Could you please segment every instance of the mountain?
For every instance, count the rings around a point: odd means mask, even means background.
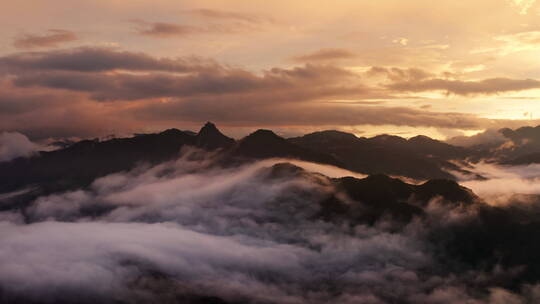
[[[507,128],[499,130],[508,140],[507,144],[500,147],[493,152],[494,156],[500,163],[510,165],[526,165],[536,163],[540,163],[540,126],[534,127],[522,127],[515,130]]]
[[[49,192],[87,185],[98,177],[121,171],[129,170],[142,163],[155,164],[177,158],[181,148],[186,145],[195,145],[196,137],[175,129],[170,129],[160,133],[140,135],[130,138],[121,138],[104,141],[94,140],[84,140],[71,145],[64,149],[48,152],[40,152],[38,156],[27,158],[19,158],[9,162],[0,162],[0,193],[12,191],[35,184],[43,188],[45,192]]]
[[[338,288],[350,279],[346,275],[359,259],[361,272],[379,262],[386,271],[386,261],[398,260],[400,267],[413,260],[414,282],[419,277],[456,278],[462,275],[471,279],[462,282],[492,287],[492,281],[501,282],[499,286],[513,290],[536,283],[540,277],[540,244],[534,239],[540,232],[540,198],[531,196],[512,198],[523,204],[491,206],[483,202],[470,190],[448,179],[430,179],[420,184],[414,184],[383,174],[373,174],[363,178],[347,177],[333,178],[301,168],[285,161],[267,167],[243,166],[233,170],[207,166],[185,173],[180,162],[151,171],[155,174],[147,177],[138,170],[121,174],[128,182],[106,189],[88,186],[97,177],[120,171],[127,171],[142,163],[156,164],[177,158],[182,147],[193,146],[213,151],[219,166],[230,161],[248,163],[254,160],[275,157],[294,158],[348,167],[337,155],[362,156],[373,150],[386,157],[405,155],[411,159],[443,159],[455,157],[460,151],[428,138],[405,139],[392,136],[360,138],[348,133],[328,131],[307,135],[297,144],[298,139],[285,139],[268,130],[259,130],[238,141],[226,137],[212,123],[208,123],[196,134],[172,129],[159,133],[104,141],[94,140],[81,141],[61,150],[42,153],[38,156],[0,163],[0,186],[17,192],[0,194],[1,209],[20,214],[30,228],[50,225],[51,215],[59,225],[77,225],[95,222],[99,228],[111,221],[132,221],[133,225],[119,224],[138,236],[137,227],[148,225],[155,228],[165,222],[175,229],[175,221],[183,233],[192,226],[196,230],[193,238],[212,242],[218,239],[247,240],[258,250],[272,249],[263,257],[274,256],[275,248],[299,248],[284,257],[298,257],[297,253],[308,252],[306,270],[321,265],[314,273],[326,273],[329,263],[338,263],[348,256],[354,259],[338,265],[345,282],[330,277],[331,288]],[[137,272],[137,277],[130,281],[130,288],[160,295],[164,301],[173,298],[182,303],[238,303],[236,298],[231,299],[214,290],[182,288],[174,272],[167,272],[167,267],[156,267],[146,259],[131,259],[119,261]],[[279,267],[283,272],[276,272],[274,268],[264,268],[259,272],[248,269],[246,273],[273,282],[297,282],[297,276],[288,277],[290,267]],[[224,263],[226,271],[241,269],[245,266],[244,254],[232,256],[239,264]],[[307,278],[299,278],[311,290],[320,290],[320,277],[312,284],[312,272],[307,272]],[[225,253],[216,251],[209,250],[210,266]],[[34,199],[50,193],[66,199]],[[169,250],[170,237],[161,235],[165,249]],[[174,262],[185,250],[171,250]],[[52,213],[40,214],[35,211],[49,208]],[[367,251],[367,259],[356,255]],[[85,192],[82,202],[75,197]],[[82,189],[74,192],[60,193],[70,189]],[[210,232],[208,240],[200,231]],[[406,152],[392,151],[398,147]],[[126,236],[124,231],[116,241]],[[22,297],[19,303],[29,303]],[[372,259],[381,254],[381,260]],[[312,256],[321,258],[313,262]],[[20,229],[24,234],[31,230]],[[141,204],[135,204],[139,196]],[[328,283],[326,274],[322,279]]]
[[[407,141],[407,145],[410,150],[421,154],[427,156],[432,156],[444,159],[462,159],[468,157],[472,152],[465,148],[451,145],[431,138],[423,135],[419,135],[408,139]]]
[[[212,123],[208,122],[196,133],[171,129],[155,134],[140,134],[130,138],[116,138],[108,140],[85,140],[67,145],[64,149],[48,152],[40,152],[38,156],[27,158],[19,158],[9,162],[0,162],[0,193],[20,190],[24,188],[37,186],[42,194],[85,186],[97,178],[117,172],[130,170],[141,164],[156,164],[177,158],[182,147],[193,146],[206,150],[219,150],[220,165],[232,165],[256,159],[273,158],[291,158],[331,165],[366,174],[384,174],[410,177],[420,179],[431,179],[435,178],[454,179],[445,169],[461,170],[447,160],[467,156],[467,150],[449,145],[426,137],[415,137],[408,140],[395,136],[384,135],[371,138],[359,138],[351,134],[338,131],[322,131],[295,138],[286,139],[269,130],[258,130],[238,141],[226,136]]]
[[[470,160],[474,162],[485,160],[505,165],[525,165],[535,163],[540,163],[540,126],[533,127],[528,126],[515,129],[505,128],[498,130],[496,134],[483,133],[488,144],[478,144],[468,148],[474,151],[474,156]],[[487,139],[496,138],[497,140],[490,143]]]
[[[477,267],[491,271],[500,267],[514,270],[505,284],[506,288],[519,288],[521,283],[536,283],[540,275],[540,262],[537,257],[540,252],[540,243],[533,241],[540,232],[540,221],[538,217],[540,213],[539,196],[515,197],[511,205],[493,206],[486,204],[469,189],[449,180],[431,180],[419,185],[409,184],[397,179],[382,175],[372,175],[362,179],[347,177],[327,180],[335,187],[335,191],[327,197],[322,197],[319,203],[321,208],[317,218],[340,226],[347,224],[354,228],[358,225],[374,225],[383,222],[390,231],[397,232],[409,228],[408,224],[416,219],[429,225],[430,229],[425,236],[434,250],[439,253],[436,257],[442,265],[448,268],[462,269],[466,267]],[[293,177],[299,179],[325,178],[309,172],[290,164],[278,164],[268,169],[270,178]],[[429,203],[434,199],[446,206],[443,223],[431,222]],[[450,209],[455,214],[449,215]]]
[[[451,180],[430,180],[420,185],[409,184],[398,179],[379,174],[360,179],[349,177],[334,179],[335,186],[350,198],[358,203],[354,204],[343,202],[332,197],[325,205],[325,218],[346,217],[358,222],[373,224],[384,216],[390,216],[395,220],[408,222],[415,216],[422,216],[425,208],[432,199],[439,198],[446,203],[470,205],[481,200],[471,191]]]
[[[352,134],[336,131],[323,131],[309,134],[299,137],[289,139],[290,142],[309,149],[316,149],[321,152],[328,153],[344,164],[347,169],[368,174],[385,174],[410,177],[418,179],[428,179],[433,178],[454,179],[454,176],[447,172],[447,170],[464,171],[449,161],[453,159],[464,159],[470,153],[464,148],[457,147],[422,136],[414,137],[408,140],[397,136],[382,135],[371,138],[358,138]],[[461,172],[466,174],[469,172]]]
[[[322,153],[315,149],[306,148],[295,144],[277,135],[273,131],[260,129],[250,134],[238,142],[236,146],[231,150],[231,155],[238,157],[243,157],[259,159],[279,157],[284,158],[292,158],[309,161],[338,166],[343,166],[337,159],[323,152]]]
[[[204,148],[202,149],[212,150],[231,147],[235,142],[235,140],[226,136],[218,130],[216,126],[212,122],[207,122],[201,129],[196,136],[195,142],[197,147]]]
[[[438,198],[441,203],[456,206],[469,206],[482,201],[470,189],[463,187],[451,180],[430,180],[420,185],[410,184],[399,179],[380,174],[369,176],[365,178],[344,177],[340,178],[329,178],[321,174],[310,172],[302,168],[289,163],[280,163],[268,168],[261,169],[261,177],[269,182],[274,179],[282,180],[287,179],[293,179],[309,181],[317,181],[321,184],[331,184],[334,190],[330,196],[321,198],[320,202],[321,208],[319,215],[323,219],[331,221],[342,221],[346,220],[356,224],[373,224],[385,216],[390,217],[395,221],[406,223],[410,222],[414,216],[422,217],[425,209],[432,200]]]

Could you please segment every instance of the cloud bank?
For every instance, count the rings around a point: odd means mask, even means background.
[[[301,126],[320,129],[326,126],[407,126],[417,128],[476,130],[522,125],[520,121],[488,119],[465,113],[448,111],[432,111],[426,108],[415,108],[395,102],[401,93],[444,90],[458,94],[495,93],[499,90],[525,89],[519,80],[496,80],[462,85],[460,81],[445,79],[436,87],[423,84],[437,82],[437,75],[415,68],[408,69],[383,67],[373,67],[363,74],[325,61],[352,56],[343,49],[326,49],[307,55],[304,65],[285,68],[271,68],[257,72],[217,63],[212,60],[193,56],[179,57],[156,57],[143,53],[100,47],[81,47],[77,48],[43,51],[20,52],[0,57],[0,86],[5,93],[0,99],[0,108],[7,109],[0,114],[0,130],[24,132],[33,138],[72,136],[80,137],[109,135],[114,132],[138,131],[148,125],[158,128],[174,127],[178,124],[197,124],[208,119],[227,126]],[[61,125],[73,125],[72,121],[79,122],[69,130]],[[19,121],[28,121],[27,125],[21,127]],[[527,84],[534,84],[534,80],[526,80]],[[239,107],[244,111],[232,111]]]
[[[40,146],[32,142],[24,135],[19,133],[13,132],[2,132],[0,135],[0,162],[4,161],[8,161],[18,157],[27,157],[32,155],[37,152]]]
[[[447,265],[448,257],[440,257],[428,240],[433,232],[441,233],[466,224],[475,217],[475,211],[432,201],[426,210],[427,218],[414,220],[397,232],[388,218],[373,226],[330,222],[317,218],[320,199],[337,191],[327,177],[313,172],[319,171],[336,177],[350,174],[334,167],[300,162],[308,171],[275,171],[271,166],[284,160],[267,160],[226,169],[213,166],[213,155],[196,150],[185,150],[182,158],[152,168],[145,167],[96,179],[90,188],[38,197],[24,215],[11,212],[0,212],[0,283],[3,301],[39,301],[47,304],[75,300],[80,303],[124,301],[145,302],[204,301],[205,297],[216,297],[228,303],[391,303],[399,300],[408,303],[498,303],[524,303],[538,300],[538,287],[529,284],[512,291],[499,286],[496,280],[513,275],[513,269],[470,269],[453,272]],[[485,286],[482,292],[467,287],[474,282]]]

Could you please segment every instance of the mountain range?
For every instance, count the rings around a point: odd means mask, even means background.
[[[337,131],[317,132],[300,137],[285,139],[268,130],[258,130],[238,141],[224,135],[211,123],[206,123],[198,133],[171,129],[155,134],[140,134],[130,138],[116,138],[103,141],[95,140],[82,140],[55,151],[41,152],[36,156],[28,158],[20,158],[7,162],[0,163],[0,192],[7,192],[31,185],[38,185],[50,191],[86,185],[96,178],[116,172],[132,169],[137,165],[145,163],[150,165],[173,159],[178,156],[182,146],[192,146],[207,150],[218,150],[223,159],[222,164],[242,162],[249,159],[280,158],[290,158],[332,165],[365,174],[383,174],[423,179],[440,178],[455,179],[447,170],[462,170],[448,160],[463,159],[470,155],[471,151],[425,137],[415,137],[408,140],[395,136],[384,135],[371,138],[358,138],[354,135]]]
[[[458,172],[480,181],[483,177],[468,171],[460,164],[472,159],[495,159],[501,163],[516,159],[524,145],[535,145],[533,140],[515,139],[514,148],[490,150],[460,147],[423,136],[408,139],[387,135],[365,138],[338,131],[323,131],[292,138],[283,138],[269,130],[258,130],[239,140],[226,136],[213,124],[208,122],[197,133],[172,129],[153,134],[138,134],[133,137],[65,143],[60,149],[0,163],[0,215],[18,211],[26,224],[37,225],[53,216],[54,220],[64,223],[115,221],[114,215],[122,214],[121,221],[152,223],[172,220],[184,226],[207,229],[220,236],[241,232],[251,237],[255,235],[266,242],[269,236],[287,248],[296,242],[316,251],[320,244],[317,238],[303,239],[304,234],[322,231],[352,235],[365,228],[367,236],[375,231],[383,238],[397,236],[406,238],[412,235],[428,248],[435,267],[417,270],[420,276],[454,275],[471,271],[478,277],[461,279],[482,288],[493,284],[516,292],[524,284],[535,283],[540,277],[540,245],[532,239],[540,232],[538,197],[533,195],[512,197],[507,205],[491,206],[469,189],[458,184],[451,172]],[[150,268],[142,262],[128,261],[141,270],[142,275],[131,283],[133,287],[161,296],[165,287],[175,282],[167,271]],[[183,303],[252,303],[248,301],[228,301],[212,290],[201,291],[195,288],[180,292]],[[348,170],[351,176],[330,177],[295,164],[299,161],[327,165]],[[186,157],[199,161],[197,152],[203,154],[204,172],[201,184],[190,184],[198,172],[175,162]],[[196,191],[186,197],[181,196],[187,188],[177,189],[173,185],[187,183]],[[126,193],[157,181],[160,187],[136,191],[133,197]],[[27,303],[24,296],[7,295],[11,303]],[[197,188],[203,192],[201,202],[191,205],[191,201],[200,199]],[[132,203],[139,195],[145,204]],[[253,171],[249,167],[257,163],[264,164]],[[384,246],[396,246],[384,238]],[[128,199],[127,205],[121,205],[125,194]],[[385,295],[390,303],[396,299],[392,296]],[[174,297],[179,297],[177,289],[172,288]],[[233,174],[240,171],[244,181]],[[171,218],[167,212],[180,212]],[[188,217],[201,211],[201,217]],[[211,172],[227,172],[221,176]],[[135,210],[143,208],[139,216]],[[272,274],[277,278],[285,274]],[[512,277],[502,277],[499,272]]]
[[[282,138],[270,130],[260,129],[239,140],[227,137],[212,123],[208,122],[197,133],[175,129],[170,129],[154,134],[138,134],[130,138],[114,138],[106,140],[84,140],[77,142],[63,142],[60,149],[47,152],[43,151],[32,157],[22,157],[6,162],[0,162],[0,193],[12,192],[29,187],[38,188],[40,195],[89,185],[95,179],[112,173],[130,170],[142,164],[153,165],[177,158],[183,147],[195,147],[217,153],[221,166],[233,166],[253,159],[288,158],[330,165],[368,175],[378,174],[422,180],[439,179],[455,180],[455,172],[473,179],[484,178],[467,170],[466,161],[475,160],[495,160],[504,164],[526,164],[540,162],[540,141],[536,140],[537,128],[522,128],[514,131],[507,129],[500,131],[514,143],[512,148],[504,149],[500,148],[489,150],[485,148],[456,146],[424,136],[418,136],[407,139],[396,136],[382,135],[369,138],[356,136],[352,134],[333,130],[317,132],[298,137]]]

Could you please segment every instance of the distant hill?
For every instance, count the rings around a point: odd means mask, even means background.
[[[424,210],[432,199],[439,198],[442,203],[469,206],[482,202],[472,191],[452,181],[446,180],[431,180],[419,185],[409,184],[398,179],[379,174],[360,179],[352,177],[335,178],[331,179],[321,174],[319,178],[325,180],[334,186],[335,191],[330,197],[320,197],[321,210],[319,214],[320,218],[329,221],[347,221],[354,224],[366,224],[371,225],[384,217],[390,217],[396,223],[409,223],[415,216],[424,217]],[[312,180],[317,173],[310,172],[289,163],[280,163],[268,168],[261,169],[261,173],[265,179],[277,179],[290,178]]]
[[[229,153],[234,156],[239,157],[245,157],[259,159],[279,157],[288,158],[292,158],[344,167],[342,163],[334,157],[329,154],[317,149],[311,149],[298,145],[279,136],[269,130],[263,130],[261,129],[254,132],[239,141],[232,149]]]
[[[322,131],[295,138],[286,139],[269,130],[258,130],[240,140],[235,140],[226,136],[212,123],[208,122],[196,133],[171,129],[155,134],[142,134],[129,138],[117,138],[106,140],[85,140],[67,145],[65,148],[49,152],[40,152],[38,156],[27,158],[20,158],[7,162],[0,163],[0,193],[14,191],[31,186],[38,186],[42,194],[85,186],[97,178],[111,173],[130,170],[141,164],[156,164],[177,158],[182,147],[191,146],[211,151],[217,150],[223,166],[232,165],[256,159],[275,158],[291,158],[331,165],[366,174],[383,174],[409,177],[417,179],[451,179],[455,178],[445,170],[461,170],[447,160],[454,159],[462,159],[468,155],[468,150],[450,145],[422,136],[406,139],[395,136],[384,135],[371,138],[358,138],[352,134],[336,131]]]
[[[40,152],[38,156],[27,158],[18,158],[9,162],[0,163],[0,192],[5,192],[27,186],[36,184],[50,192],[69,188],[85,186],[98,177],[121,171],[129,170],[142,163],[157,164],[178,157],[180,149],[185,145],[196,145],[195,137],[175,129],[170,129],[157,134],[140,135],[130,138],[118,138],[105,141],[93,140],[85,140],[72,144],[66,148],[49,152]]]
[[[448,161],[454,159],[464,159],[469,155],[469,151],[464,148],[454,146],[423,136],[414,137],[408,140],[397,136],[382,135],[371,138],[359,138],[351,134],[338,131],[323,131],[309,134],[299,137],[288,139],[293,143],[309,149],[313,149],[330,154],[343,163],[347,169],[370,174],[386,174],[410,177],[418,179],[443,178],[448,179],[455,179],[446,169],[457,171],[461,171],[458,167]]]

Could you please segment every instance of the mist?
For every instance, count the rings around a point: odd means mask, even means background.
[[[501,278],[512,278],[519,270],[497,266],[487,269],[468,267],[451,268],[451,257],[442,256],[430,239],[434,234],[443,235],[474,220],[477,213],[476,208],[446,204],[434,198],[425,209],[426,217],[414,219],[397,231],[388,217],[372,225],[326,221],[317,216],[321,209],[320,199],[334,194],[354,203],[332,183],[331,177],[348,176],[351,172],[330,166],[284,159],[263,160],[228,168],[216,166],[215,154],[193,149],[184,149],[181,158],[152,167],[142,166],[130,171],[109,175],[95,180],[89,188],[38,197],[25,212],[0,212],[0,283],[3,302],[101,303],[173,303],[179,299],[187,303],[199,303],[207,297],[216,297],[227,303],[523,303],[540,300],[540,287],[526,284],[512,291],[499,285]],[[300,171],[278,165],[288,161],[306,170]],[[470,284],[482,285],[482,289],[470,289]]]
[[[492,163],[481,162],[467,167],[468,170],[486,178],[484,179],[471,179],[458,174],[455,176],[461,179],[460,184],[471,189],[488,203],[495,205],[506,204],[512,201],[511,198],[516,198],[521,195],[525,195],[529,196],[528,198],[523,196],[519,199],[525,199],[530,200],[531,196],[540,195],[540,165],[534,164],[518,166],[500,165]]]
[[[11,160],[18,157],[26,157],[30,156],[34,154],[39,150],[40,146],[32,142],[24,135],[20,133],[14,132],[0,132],[0,162],[7,161]]]

